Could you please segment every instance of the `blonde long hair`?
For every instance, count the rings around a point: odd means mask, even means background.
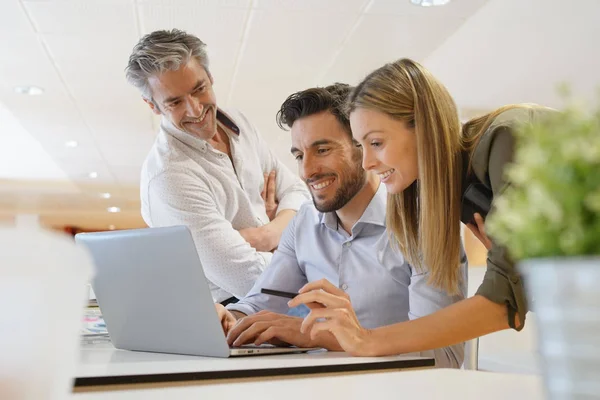
[[[467,154],[471,155],[483,135],[490,127],[499,115],[507,111],[515,109],[526,109],[530,110],[543,109],[548,109],[537,104],[531,103],[524,103],[522,104],[511,104],[503,106],[493,111],[478,117],[473,118],[465,123],[462,128],[461,137],[461,147]],[[467,168],[471,169],[471,159]]]
[[[387,64],[368,75],[351,94],[348,104],[348,112],[361,108],[375,109],[414,128],[417,142],[418,179],[401,193],[388,194],[386,219],[392,242],[403,254],[414,267],[423,272],[427,269],[429,273],[429,283],[452,294],[459,294],[461,281],[460,266],[461,235],[460,230],[461,192],[463,168],[463,154],[470,155],[482,135],[497,115],[515,106],[508,106],[470,121],[461,129],[457,108],[453,99],[445,87],[420,64],[409,59],[401,59],[395,62]]]

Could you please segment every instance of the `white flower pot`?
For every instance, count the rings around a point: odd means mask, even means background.
[[[538,347],[548,398],[552,400],[561,399],[600,399],[600,257],[567,257],[561,258],[530,259],[520,263],[519,268],[523,275],[531,310],[535,312],[529,316],[537,319],[538,327]]]

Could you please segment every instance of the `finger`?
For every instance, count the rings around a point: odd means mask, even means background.
[[[305,303],[305,304],[310,310],[317,309],[325,308],[327,307],[322,304],[314,302],[309,302],[311,303]]]
[[[325,307],[334,308],[348,307],[350,304],[349,298],[346,296],[340,296],[336,295],[320,290],[316,290],[306,293],[300,294],[288,302],[288,305],[290,308],[295,307],[301,304],[306,304],[307,306],[311,303],[319,303]],[[315,309],[320,307],[315,307],[312,305]]]
[[[472,233],[475,237],[481,241],[480,233],[478,228],[474,225],[471,223],[470,223],[466,225],[467,227]]]
[[[300,287],[299,293],[303,293],[316,290],[322,290],[329,293],[340,296],[347,296],[347,294],[336,286],[326,279],[322,279],[320,280],[308,283],[301,288]]]
[[[264,202],[265,201],[266,203],[266,196],[268,184],[268,181],[269,175],[266,173],[263,174],[264,178],[264,183],[263,188],[261,192],[261,196]]]
[[[311,311],[304,319],[300,327],[300,333],[305,334],[306,332],[310,332],[317,319],[322,318],[323,318],[324,312],[328,310],[326,309],[318,309],[314,310],[311,310]]]
[[[267,321],[260,321],[253,324],[247,329],[241,333],[239,335],[233,343],[233,346],[240,346],[254,341],[257,336],[261,333],[273,325]]]
[[[326,321],[336,321],[340,323],[343,321],[347,320],[351,313],[348,309],[338,308],[336,309],[323,309],[311,311],[307,317],[306,316],[301,326],[300,331],[304,334],[311,331],[315,325],[320,324]]]
[[[216,303],[215,306],[218,316],[222,325],[224,325],[224,323],[227,319],[226,311],[223,305],[218,303]]]
[[[237,338],[252,325],[257,322],[266,320],[270,320],[274,318],[272,315],[259,315],[255,314],[255,315],[248,316],[238,320],[234,327],[230,330],[227,336],[227,341],[229,345],[232,345]]]
[[[275,189],[276,183],[275,184],[276,173],[274,169],[269,175],[268,178],[267,196],[266,202],[270,204],[274,204],[275,202],[275,197],[276,187]]]
[[[228,319],[225,323],[226,324],[225,334],[227,336],[231,329],[236,325],[237,321],[232,315],[232,319]]]
[[[278,337],[278,333],[276,328],[273,326],[271,326],[257,336],[254,342],[254,345],[259,346],[264,343],[268,343],[271,340]]]
[[[478,213],[475,213],[474,216],[477,226],[482,235],[485,235],[485,223],[482,216]]]
[[[284,329],[290,327],[290,331],[295,331],[299,333],[299,328],[303,319],[296,317],[291,317],[274,313],[270,313],[269,317],[255,323],[240,335],[234,344],[236,346],[244,344],[256,339],[260,335],[271,328]]]
[[[232,344],[239,334],[244,331],[255,322],[262,320],[263,317],[257,314],[252,315],[248,316],[238,319],[234,327],[230,331],[227,337],[228,343]]]
[[[296,345],[300,347],[298,342],[294,343],[293,335],[288,327],[271,326],[257,336],[254,342],[254,345],[259,346],[265,343],[268,343],[276,345]]]

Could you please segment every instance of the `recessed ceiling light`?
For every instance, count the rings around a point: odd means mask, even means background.
[[[96,172],[90,172],[88,175],[88,177],[92,179],[96,179],[98,177],[98,173]]]
[[[440,6],[448,4],[451,0],[410,0],[411,3],[415,5],[426,7],[435,6]]]
[[[74,148],[78,147],[78,142],[73,140],[70,140],[65,142],[65,146],[69,148]]]
[[[111,225],[108,226],[109,230],[115,230],[116,228],[116,226],[111,224]]]
[[[112,206],[114,207],[111,207],[107,208],[107,211],[111,213],[117,213],[121,211],[122,210],[118,207]]]
[[[111,198],[111,193],[105,192],[107,193],[100,193],[100,197],[105,198],[103,199],[107,199]]]
[[[35,96],[36,95],[40,95],[44,93],[44,91],[42,88],[35,86],[18,86],[14,88],[15,92],[19,94],[23,94]]]

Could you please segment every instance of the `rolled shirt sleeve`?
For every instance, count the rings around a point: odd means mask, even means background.
[[[523,328],[528,307],[521,275],[517,270],[514,262],[510,257],[506,248],[497,244],[492,238],[492,247],[488,253],[487,262],[487,269],[482,283],[476,293],[498,304],[506,304],[508,313],[508,326],[519,331]],[[481,169],[487,171],[488,183],[492,190],[494,199],[500,195],[508,185],[504,177],[504,169],[513,159],[515,141],[512,132],[515,124],[505,124],[492,129],[487,133],[488,137],[482,139],[482,149],[477,149],[479,158],[473,161],[474,170],[479,169],[481,179]],[[515,315],[518,315],[519,325],[515,324]],[[514,112],[530,113],[526,110],[516,110]],[[520,114],[523,123],[523,116]],[[492,204],[492,214],[494,209]]]

